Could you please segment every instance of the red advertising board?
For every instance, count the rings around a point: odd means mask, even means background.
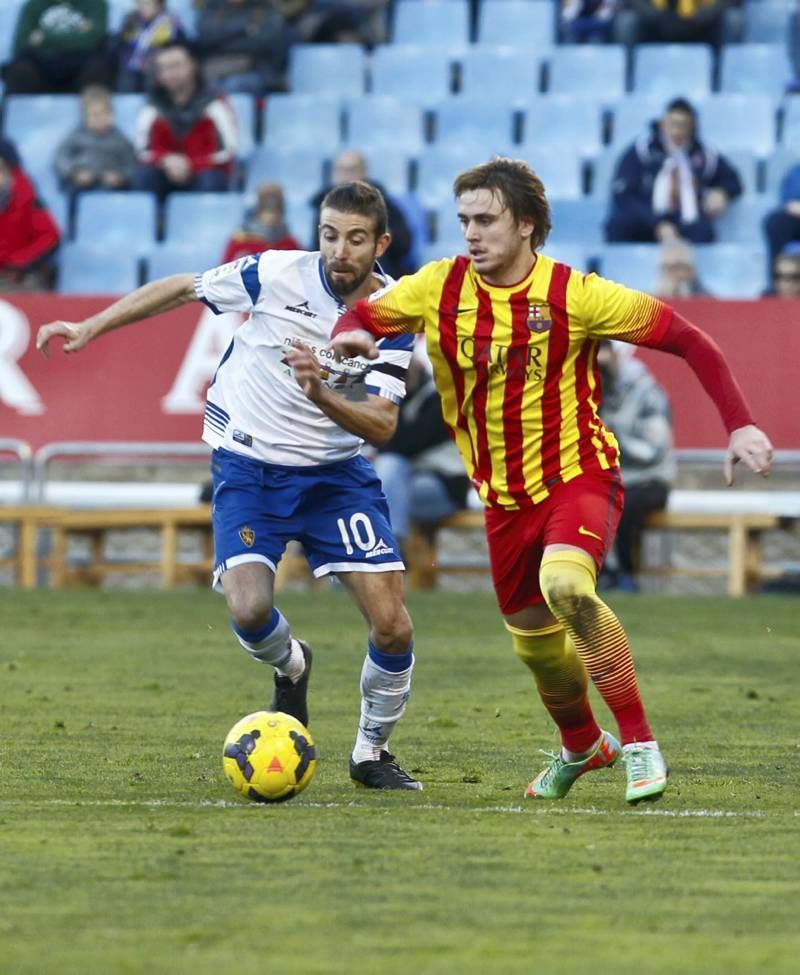
[[[69,440],[130,441],[188,441],[200,439],[204,390],[240,319],[237,315],[216,316],[200,304],[193,304],[102,337],[77,355],[63,356],[57,341],[48,360],[33,347],[38,325],[57,318],[78,321],[107,305],[109,299],[51,295],[13,295],[0,298],[0,437],[22,438],[35,449],[46,443]],[[675,304],[683,313],[718,341],[738,378],[756,417],[778,448],[800,449],[797,388],[800,371],[800,302],[773,300],[732,302],[710,299],[696,299]],[[673,403],[677,446],[709,449],[724,446],[726,439],[716,411],[686,363],[672,356],[645,350],[639,353],[665,387]]]

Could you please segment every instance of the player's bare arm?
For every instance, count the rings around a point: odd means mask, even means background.
[[[70,353],[79,351],[92,340],[109,331],[170,310],[197,299],[194,287],[194,276],[190,274],[177,274],[151,282],[135,290],[100,312],[80,322],[55,321],[41,326],[37,332],[36,346],[45,356],[49,355],[49,343],[53,338],[60,337],[64,339],[63,352]]]
[[[299,343],[286,351],[286,359],[291,367],[296,380],[307,397],[312,402],[335,423],[374,446],[380,446],[388,441],[394,433],[397,425],[399,410],[397,405],[379,396],[369,395],[363,400],[352,402],[326,386],[322,379],[322,369],[319,362],[309,348]]]

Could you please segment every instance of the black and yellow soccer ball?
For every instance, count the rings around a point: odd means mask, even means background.
[[[263,803],[284,802],[304,790],[312,778],[316,767],[316,747],[307,729],[295,718],[285,713],[260,711],[244,716],[232,727],[225,740],[223,752],[223,768],[227,778],[235,790],[248,799]]]

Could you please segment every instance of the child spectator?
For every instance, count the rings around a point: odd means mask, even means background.
[[[285,204],[283,192],[277,183],[264,183],[258,188],[256,205],[246,212],[242,227],[236,231],[228,242],[222,261],[223,265],[240,257],[272,249],[287,250],[301,250],[301,246],[289,230],[285,222]]]
[[[111,94],[108,90],[99,86],[89,86],[82,94],[82,122],[61,144],[56,154],[54,167],[61,186],[65,192],[73,194],[82,190],[97,189],[115,190],[128,188],[132,182],[135,170],[135,156],[132,143],[115,127]]]
[[[16,160],[16,152],[9,153],[5,147],[0,146],[0,291],[45,289],[52,287],[54,272],[52,258],[59,244],[59,231],[51,215],[38,199],[32,184]]]
[[[151,64],[154,51],[173,41],[186,39],[185,31],[178,17],[168,11],[167,0],[136,0],[136,9],[127,14],[116,37],[117,71],[117,90],[121,92],[139,92],[145,90],[151,73]]]

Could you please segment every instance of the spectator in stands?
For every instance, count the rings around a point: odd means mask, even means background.
[[[149,101],[138,117],[135,148],[139,165],[135,179],[135,188],[155,192],[161,197],[173,190],[220,191],[229,189],[233,173],[237,146],[236,120],[232,108],[224,97],[215,94],[205,87],[196,60],[184,42],[172,42],[154,53],[154,71],[157,84]]]
[[[203,60],[204,73],[210,82],[229,92],[247,92],[257,95],[284,88],[289,45],[292,38],[284,18],[275,6],[262,0],[208,0],[198,12],[196,25],[197,33],[197,49]]]
[[[791,241],[800,241],[800,162],[787,171],[781,183],[778,208],[770,212],[764,219],[764,230],[767,244],[769,269],[773,267],[777,257]]]
[[[114,40],[114,44],[117,61],[117,90],[121,92],[140,92],[146,89],[152,74],[152,58],[156,50],[171,42],[186,40],[186,34],[180,19],[168,10],[167,0],[136,0],[135,9],[126,15]]]
[[[233,234],[227,244],[222,261],[223,265],[240,257],[272,249],[285,250],[301,250],[301,246],[291,234],[285,222],[285,203],[283,191],[277,183],[265,183],[258,187],[256,205],[246,211],[242,227]]]
[[[701,296],[709,294],[700,280],[695,262],[694,250],[691,244],[683,239],[676,238],[666,240],[661,244],[659,259],[660,278],[653,292],[659,298],[666,298]]]
[[[53,258],[60,239],[58,227],[50,214],[37,197],[33,185],[20,166],[16,151],[0,144],[0,291],[46,289],[52,287],[54,276]]]
[[[627,0],[626,10],[619,14],[616,37],[621,42],[631,45],[644,42],[669,43],[703,43],[712,45],[717,49],[724,41],[741,41],[742,27],[742,17],[735,0]]]
[[[560,32],[561,40],[570,43],[610,43],[614,37],[614,20],[617,10],[617,0],[561,0],[560,13]]]
[[[800,298],[800,241],[790,242],[776,257],[771,272],[771,287],[767,295],[779,297],[796,299]]]
[[[18,167],[20,164],[19,154],[14,143],[0,134],[0,158],[5,159],[8,164],[13,167]]]
[[[90,83],[110,83],[110,65],[106,49],[106,37],[108,12],[106,0],[27,0],[20,9],[12,49],[12,60],[5,66],[4,75],[7,93],[75,92]]]
[[[715,240],[713,221],[724,213],[730,201],[742,193],[741,181],[737,172],[726,158],[699,139],[696,111],[685,98],[675,98],[667,106],[661,119],[652,121],[650,134],[627,148],[617,165],[613,182],[611,208],[606,227],[608,242],[652,242],[680,237],[699,244]]]
[[[600,414],[603,421],[615,435],[620,448],[621,472],[625,490],[625,505],[618,527],[613,550],[606,562],[602,581],[605,588],[616,588],[628,592],[637,592],[639,588],[636,575],[640,560],[641,539],[648,514],[665,508],[675,474],[675,462],[672,446],[671,410],[666,395],[643,363],[630,352],[621,354],[617,344],[604,339],[599,345],[598,362],[602,379],[602,403]]]
[[[373,461],[389,505],[392,526],[400,546],[404,550],[412,521],[423,532],[431,532],[443,520],[465,506],[470,485],[457,449],[449,434],[442,415],[441,402],[426,355],[417,351],[411,362],[406,382],[407,395],[401,404],[397,428],[391,439],[380,448]]]
[[[54,162],[54,167],[62,189],[71,194],[90,189],[118,190],[128,188],[133,180],[135,169],[135,155],[132,143],[114,124],[114,114],[111,93],[101,86],[89,86],[81,93],[82,123],[59,145]]]
[[[316,212],[311,239],[316,240],[318,236],[319,210],[322,200],[332,187],[347,182],[359,180],[367,181],[381,192],[385,199],[389,218],[388,226],[392,239],[388,248],[381,258],[381,265],[387,273],[393,277],[398,277],[414,269],[410,265],[410,257],[413,247],[413,243],[408,223],[402,211],[396,202],[379,183],[369,177],[366,162],[362,154],[354,149],[345,149],[334,160],[332,175],[332,185],[324,187],[312,197],[310,201]]]

